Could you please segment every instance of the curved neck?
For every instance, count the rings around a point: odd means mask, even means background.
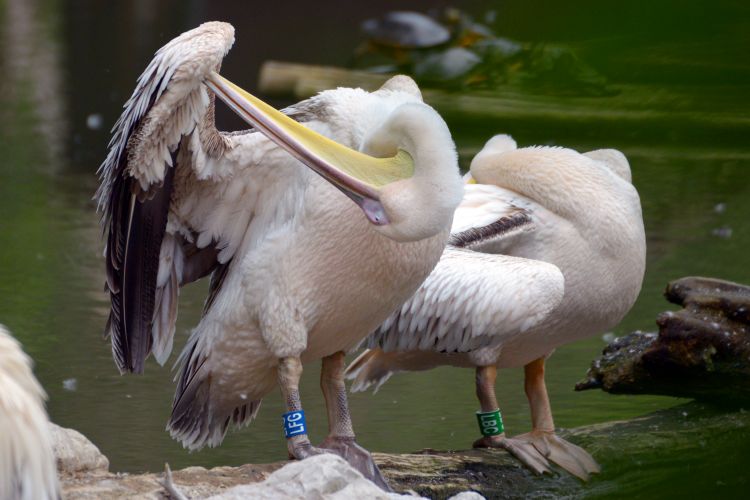
[[[425,238],[436,234],[450,227],[455,209],[461,201],[463,194],[463,185],[458,168],[457,156],[452,138],[446,124],[433,109],[423,103],[406,103],[395,108],[378,128],[364,141],[363,152],[376,156],[392,156],[400,149],[410,154],[414,162],[414,173],[412,177],[391,183],[382,188],[381,199],[392,225],[384,227],[383,232],[390,237],[401,240]]]

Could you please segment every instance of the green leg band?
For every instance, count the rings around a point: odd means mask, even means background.
[[[501,414],[499,409],[489,412],[484,412],[478,411],[476,414],[481,434],[484,436],[493,436],[502,434],[504,432],[504,428]]]

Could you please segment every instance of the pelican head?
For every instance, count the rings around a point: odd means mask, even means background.
[[[353,150],[307,128],[217,74],[213,72],[206,81],[210,89],[240,116],[344,193],[357,204],[378,232],[396,241],[416,241],[433,236],[450,227],[454,211],[462,199],[463,188],[458,168],[455,147],[447,126],[437,112],[423,102],[411,102],[397,106],[365,140],[360,151]],[[386,85],[382,90],[394,90]]]
[[[399,106],[392,111],[380,126],[373,131],[365,140],[362,148],[363,152],[374,157],[392,157],[401,152],[407,153],[413,162],[413,175],[393,181],[382,186],[379,196],[390,223],[379,228],[381,233],[397,241],[412,241],[429,237],[450,226],[454,212],[463,197],[463,187],[458,168],[455,147],[447,126],[437,112],[421,102],[411,102]]]

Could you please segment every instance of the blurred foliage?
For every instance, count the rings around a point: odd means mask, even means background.
[[[577,55],[574,50],[565,45],[546,42],[524,43],[499,36],[487,25],[477,22],[467,13],[455,8],[447,8],[431,17],[422,13],[397,11],[386,13],[382,18],[370,19],[362,23],[362,30],[367,40],[355,50],[353,66],[377,72],[404,73],[413,75],[420,85],[451,89],[497,90],[509,86],[529,92],[551,95],[580,95],[595,96],[616,94],[607,85],[606,79]],[[488,20],[495,17],[487,15]]]

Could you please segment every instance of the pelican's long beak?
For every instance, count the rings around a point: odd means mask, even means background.
[[[216,95],[245,120],[295,157],[333,184],[353,200],[363,211],[370,222],[376,225],[384,225],[390,223],[380,200],[380,188],[386,184],[413,176],[414,169],[413,160],[409,154],[401,150],[392,158],[375,158],[342,145],[300,124],[212,71],[205,83]]]

